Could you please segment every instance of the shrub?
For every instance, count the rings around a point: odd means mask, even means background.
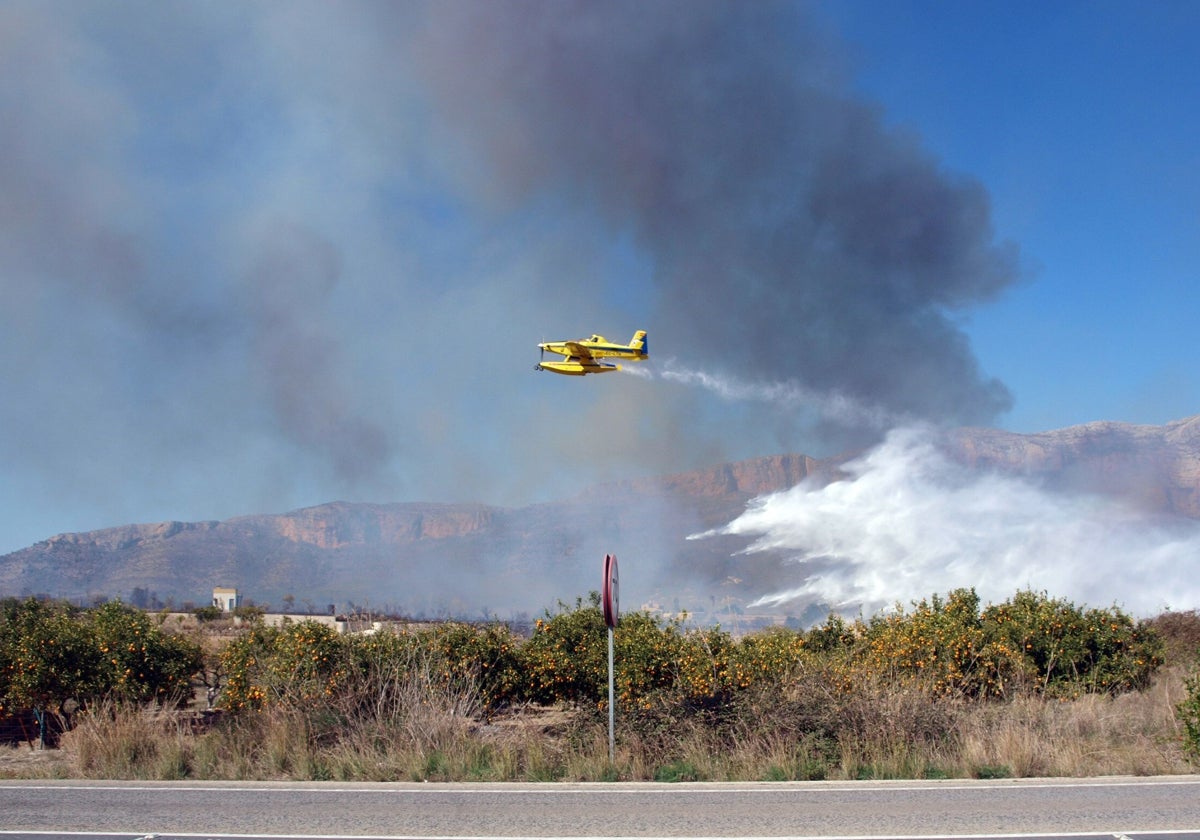
[[[804,634],[784,627],[774,627],[742,638],[737,645],[728,651],[728,681],[732,688],[744,689],[760,683],[776,684],[792,673],[803,656],[810,651],[809,643]]]
[[[1184,728],[1183,743],[1184,752],[1193,761],[1200,762],[1200,671],[1185,680],[1186,697],[1176,708],[1177,713]]]
[[[179,636],[163,632],[144,612],[113,601],[91,610],[79,610],[63,602],[5,601],[0,615],[0,709],[26,707],[52,710],[71,697],[83,706],[105,697],[134,702],[176,702],[188,695],[191,677],[203,666],[199,646]]]
[[[983,620],[988,633],[1024,658],[1025,672],[1035,681],[1033,688],[1051,696],[1077,696],[1082,693],[1119,693],[1146,687],[1153,672],[1162,664],[1163,641],[1147,622],[1136,623],[1118,608],[1084,610],[1063,599],[1051,599],[1046,594],[1023,591],[1005,603],[984,611]]]
[[[306,621],[277,628],[255,623],[248,632],[231,642],[222,653],[221,666],[227,676],[221,702],[224,708],[235,712],[272,705],[296,708],[306,708],[332,697],[346,673],[341,653],[342,639],[333,629],[316,622]]]
[[[190,678],[202,668],[203,660],[199,646],[183,637],[161,632],[146,612],[113,601],[89,611],[91,638],[100,651],[100,691],[116,699],[137,703],[153,701],[171,704],[184,699],[190,694]]]
[[[208,605],[194,610],[194,614],[199,622],[203,623],[216,621],[222,618],[224,614],[220,607],[213,605]]]
[[[663,623],[644,611],[625,614],[614,634],[614,690],[617,707],[631,712],[670,708],[684,710],[708,705],[729,687],[728,659],[734,646],[728,635],[718,630],[686,631],[680,618]],[[532,638],[524,645],[528,698],[541,703],[569,702],[607,707],[607,632],[596,593],[592,593],[591,603],[585,607],[580,598],[572,611],[561,603],[559,612],[537,620]]]
[[[895,679],[915,679],[935,694],[976,698],[1004,696],[1011,682],[1024,670],[1023,658],[1013,645],[994,634],[992,626],[979,614],[979,599],[973,588],[951,591],[945,600],[937,595],[914,604],[911,613],[898,605],[893,613],[874,617],[863,634],[864,655],[872,674]]]
[[[429,652],[434,665],[436,681],[452,690],[477,692],[484,709],[491,710],[510,703],[524,694],[521,646],[508,627],[497,623],[479,626],[456,622],[449,622],[418,633],[413,640],[417,646]]]
[[[527,696],[536,702],[553,703],[562,701],[595,703],[599,701],[607,683],[607,630],[599,604],[599,595],[593,592],[589,606],[583,606],[582,598],[578,599],[572,611],[560,601],[558,613],[547,612],[545,618],[536,620],[533,635],[525,645],[527,672]]]
[[[1144,688],[1162,661],[1162,640],[1148,622],[1137,623],[1117,608],[1084,610],[1067,601],[1028,591],[980,612],[978,596],[972,588],[951,591],[945,600],[937,596],[915,603],[911,612],[898,605],[893,612],[873,618],[867,625],[858,624],[858,641],[849,643],[850,654],[872,672],[889,678],[914,680],[937,694],[976,698],[1003,697],[1026,689],[1057,697],[1077,696],[1083,693],[1115,693]]]
[[[1163,659],[1169,663],[1190,666],[1200,661],[1200,614],[1195,610],[1188,611],[1168,611],[1150,620],[1149,624],[1163,640],[1164,646]]]

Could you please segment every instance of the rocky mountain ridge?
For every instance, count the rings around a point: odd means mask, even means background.
[[[821,460],[794,454],[768,456],[671,475],[626,480],[589,488],[573,498],[516,508],[471,504],[419,503],[377,504],[334,502],[281,514],[244,516],[220,522],[172,522],[122,526],[84,533],[59,535],[0,558],[0,596],[44,592],[59,597],[129,596],[136,588],[179,603],[205,604],[214,585],[232,585],[260,603],[282,601],[370,605],[418,614],[480,614],[538,610],[594,589],[598,558],[611,551],[635,564],[626,589],[639,602],[669,593],[691,610],[744,601],[779,583],[783,572],[777,558],[739,556],[745,538],[717,537],[691,542],[686,537],[732,522],[754,497],[786,489],[802,481],[825,483],[842,478],[841,467],[858,453]],[[1039,434],[1019,434],[989,429],[957,429],[941,438],[947,454],[972,468],[1018,474],[1062,490],[1097,492],[1119,496],[1156,513],[1200,519],[1200,419],[1200,415],[1157,427],[1098,422]]]
[[[1128,424],[1108,421],[1088,423],[1049,432],[1022,434],[979,428],[958,429],[949,435],[948,445],[955,458],[970,466],[1039,477],[1058,489],[1098,492],[1120,496],[1152,510],[1200,519],[1200,415],[1157,426]]]

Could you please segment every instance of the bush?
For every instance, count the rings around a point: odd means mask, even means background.
[[[437,681],[446,688],[459,692],[468,691],[477,693],[483,708],[489,711],[511,703],[525,694],[521,645],[506,625],[490,624],[481,627],[457,622],[450,622],[416,634],[412,641],[420,648],[430,653]]]
[[[606,694],[607,676],[607,630],[599,604],[599,595],[593,592],[589,605],[583,606],[582,598],[577,600],[573,611],[560,601],[558,613],[547,612],[545,618],[536,620],[533,635],[525,644],[527,696],[537,703],[553,703],[563,701],[582,703],[597,703]]]
[[[1178,705],[1176,710],[1184,729],[1183,742],[1184,753],[1192,760],[1200,764],[1200,671],[1185,680],[1186,698]]]
[[[635,612],[624,615],[614,633],[614,691],[618,708],[632,712],[669,708],[689,708],[708,705],[729,688],[728,659],[734,646],[728,635],[718,630],[687,631],[679,619],[663,623],[646,612]],[[572,702],[606,709],[608,676],[607,633],[597,594],[592,592],[591,603],[585,607],[580,598],[572,611],[561,603],[559,612],[538,620],[532,637],[524,646],[528,699],[543,703]]]
[[[1026,690],[1056,697],[1078,696],[1085,693],[1116,693],[1144,688],[1162,661],[1162,641],[1152,626],[1145,622],[1137,623],[1117,608],[1084,610],[1067,601],[1049,598],[1046,594],[1023,591],[1001,604],[979,611],[979,598],[972,588],[951,592],[945,600],[937,596],[914,604],[911,613],[898,605],[892,613],[875,617],[864,627],[860,621],[859,641],[850,647],[852,656],[878,674],[897,679],[915,680],[937,694],[976,698],[1003,697]]]
[[[271,705],[293,708],[307,708],[333,697],[346,673],[341,648],[344,640],[333,629],[316,622],[303,622],[280,627],[268,627],[260,623],[253,625],[248,632],[231,642],[222,653],[221,663],[226,679],[221,701],[224,708],[235,712],[262,708]]]
[[[1051,599],[1045,594],[1022,591],[1009,601],[985,611],[983,618],[988,634],[1023,657],[1023,671],[1034,680],[1034,689],[1053,696],[1078,696],[1084,693],[1114,694],[1144,688],[1155,670],[1162,664],[1163,643],[1153,627],[1146,622],[1135,623],[1132,618],[1117,608],[1084,610],[1062,599]]]
[[[1150,620],[1149,624],[1163,640],[1164,646],[1163,658],[1167,663],[1181,665],[1188,667],[1200,663],[1200,614],[1195,610],[1188,611],[1168,611]]]
[[[170,700],[196,664],[196,647],[161,631],[147,615],[115,603],[88,611],[45,602],[0,601],[0,693],[4,703],[53,702],[67,696],[113,698],[81,717],[94,743],[88,771],[165,778],[183,775],[351,779],[766,778],[906,777],[1045,772],[1071,766],[1081,740],[1111,751],[1140,736],[1114,723],[1112,735],[1092,736],[1119,706],[1142,708],[1144,697],[1113,696],[1145,685],[1161,660],[1162,640],[1155,623],[1137,623],[1116,609],[1086,609],[1030,591],[983,610],[974,590],[955,590],[864,621],[833,616],[806,633],[778,626],[736,639],[718,628],[697,629],[639,611],[625,615],[615,633],[618,758],[606,762],[607,631],[596,594],[546,614],[526,640],[501,625],[442,624],[428,629],[343,636],[314,621],[271,628],[251,623],[220,653],[226,714],[199,740],[171,727]],[[1164,691],[1155,716],[1171,730],[1147,729],[1154,744],[1184,731],[1183,747],[1200,759],[1200,677],[1199,673],[1186,681],[1186,697]],[[140,727],[137,703],[149,701],[164,713],[162,730]],[[1141,764],[1100,759],[1093,766],[1140,772]],[[1068,745],[1053,765],[1040,758],[1054,741]],[[1167,770],[1186,766],[1176,750]],[[1073,704],[1045,701],[1089,694]],[[577,708],[528,708],[526,703]],[[516,714],[492,715],[509,705]]]
[[[55,709],[69,698],[84,706],[101,699],[172,704],[183,700],[190,692],[190,678],[202,668],[201,648],[185,638],[163,632],[146,613],[114,601],[91,610],[79,610],[65,603],[9,599],[0,608],[0,709],[19,708]]]

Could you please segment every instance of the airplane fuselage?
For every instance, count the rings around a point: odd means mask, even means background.
[[[538,346],[544,352],[550,352],[564,357],[561,361],[542,362],[535,366],[535,370],[545,370],[559,374],[580,376],[592,373],[602,373],[620,370],[621,365],[600,361],[604,358],[615,358],[642,361],[648,358],[645,331],[637,331],[629,344],[614,343],[599,335],[594,335],[590,338],[573,341],[542,342]]]

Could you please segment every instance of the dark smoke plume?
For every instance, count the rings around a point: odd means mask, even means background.
[[[789,380],[879,406],[888,413],[949,423],[986,423],[1011,405],[1006,387],[981,373],[953,313],[993,298],[1018,278],[1016,247],[994,242],[987,194],[978,182],[946,173],[914,139],[889,130],[876,109],[852,97],[827,43],[797,3],[687,2],[439,4],[432,7],[421,43],[424,72],[454,133],[487,162],[489,200],[505,205],[545,198],[590,208],[614,234],[627,234],[649,257],[656,310],[651,318],[657,349],[686,356],[693,365],[759,381]]]
[[[1009,406],[1008,391],[980,370],[958,319],[1019,279],[1015,248],[996,241],[983,187],[949,171],[854,92],[837,42],[800,2],[302,2],[283,5],[132,2],[115,6],[65,2],[0,3],[0,391],[3,547],[12,550],[57,533],[138,521],[216,519],[345,499],[463,501],[518,505],[579,492],[597,481],[671,472],[785,450],[820,455],[876,436],[900,419],[984,424]],[[647,375],[565,380],[531,371],[538,341],[600,332],[624,341],[638,327],[651,331]]]

